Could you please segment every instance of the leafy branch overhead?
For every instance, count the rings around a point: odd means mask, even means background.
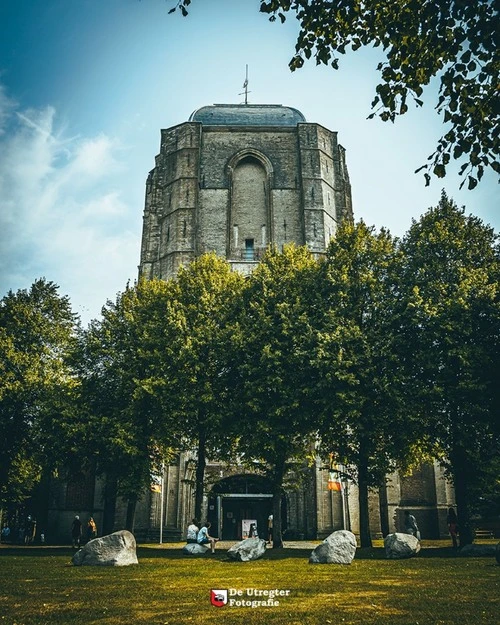
[[[284,22],[288,13],[294,13],[300,25],[294,55],[289,64],[291,71],[301,68],[306,60],[314,57],[317,63],[339,68],[340,55],[367,46],[382,47],[386,60],[377,66],[380,77],[369,118],[378,117],[384,121],[395,121],[397,116],[405,114],[412,100],[418,107],[423,105],[423,89],[436,76],[439,81],[438,99],[435,108],[443,118],[445,129],[428,161],[415,171],[423,171],[427,186],[432,174],[439,178],[446,176],[446,168],[452,159],[461,163],[460,173],[471,190],[476,186],[489,166],[500,174],[499,139],[500,82],[499,77],[500,60],[498,49],[500,28],[497,3],[490,0],[332,0],[261,0],[260,11],[270,15],[270,20]],[[179,0],[170,12],[179,9],[185,17],[191,0]]]

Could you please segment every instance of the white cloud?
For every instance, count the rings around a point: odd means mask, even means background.
[[[56,111],[51,106],[41,110],[21,110],[0,90],[0,151],[0,279],[1,295],[10,289],[26,288],[41,275],[61,285],[61,292],[69,295],[77,312],[81,313],[84,320],[97,316],[102,305],[124,287],[127,279],[135,277],[139,250],[139,237],[135,229],[134,215],[121,194],[117,174],[123,173],[124,166],[120,159],[121,146],[117,140],[104,134],[93,137],[65,137],[64,129],[57,126]]]
[[[3,85],[0,83],[0,136],[4,134],[8,119],[16,105],[16,103],[13,99],[8,96]]]

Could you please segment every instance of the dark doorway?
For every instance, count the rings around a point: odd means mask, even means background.
[[[241,540],[246,537],[250,521],[256,523],[259,537],[267,539],[268,518],[272,511],[272,498],[270,481],[262,476],[246,474],[226,478],[215,484],[209,495],[208,518],[212,525],[213,534],[218,536],[223,540]],[[283,496],[282,503],[282,517],[286,524],[286,500]]]
[[[267,526],[268,518],[272,511],[272,497],[233,497],[225,495],[221,497],[220,507],[221,527],[222,540],[241,540],[248,537],[248,531],[250,522],[256,523],[258,535],[262,538],[267,538]]]

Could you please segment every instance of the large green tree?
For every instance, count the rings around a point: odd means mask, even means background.
[[[314,384],[311,378],[310,350],[314,334],[308,315],[314,304],[314,281],[316,262],[305,248],[286,246],[282,253],[274,250],[269,251],[250,277],[244,296],[244,306],[240,316],[239,327],[234,331],[232,348],[235,376],[234,394],[237,399],[238,421],[238,448],[241,458],[254,466],[257,461],[273,485],[273,545],[276,549],[282,546],[281,504],[284,480],[290,468],[298,462],[302,463],[313,455],[316,431],[314,420]]]
[[[322,442],[325,451],[333,452],[340,462],[352,467],[359,490],[360,538],[362,548],[371,546],[368,497],[370,487],[378,487],[388,471],[394,468],[395,460],[403,458],[410,439],[410,422],[405,416],[402,394],[404,385],[398,370],[398,360],[392,331],[394,312],[396,250],[394,240],[386,230],[375,232],[373,228],[360,223],[342,225],[330,243],[319,277],[318,292],[322,315],[318,326],[320,330],[315,355],[315,365],[319,371],[317,391],[323,417]]]
[[[153,280],[143,281],[119,294],[114,302],[108,302],[102,311],[102,319],[94,321],[82,335],[78,351],[75,355],[75,369],[81,382],[80,392],[81,408],[80,414],[81,446],[87,461],[94,463],[106,479],[105,532],[113,530],[116,495],[123,496],[128,501],[126,527],[133,531],[137,500],[151,484],[151,476],[159,472],[162,462],[175,442],[177,431],[167,422],[168,416],[162,409],[159,391],[162,381],[159,375],[164,357],[159,348],[164,318],[173,289],[172,282]]]
[[[230,424],[225,421],[229,396],[228,345],[234,321],[242,304],[241,296],[245,281],[240,273],[232,271],[230,265],[224,260],[212,253],[200,256],[186,267],[181,267],[175,280],[174,294],[169,301],[161,329],[162,335],[161,343],[162,363],[158,372],[162,379],[161,395],[164,408],[181,433],[178,442],[180,448],[196,449],[195,494],[195,517],[201,518],[207,455],[214,459],[227,458],[231,448]]]
[[[71,397],[74,384],[68,365],[68,356],[78,324],[76,315],[72,312],[69,299],[59,294],[57,285],[44,279],[38,279],[27,289],[10,291],[0,302],[0,501],[21,501],[29,495],[34,485],[39,481],[43,469],[51,470],[64,455],[66,437],[69,433],[64,427],[64,413],[71,412]]]
[[[491,460],[500,453],[498,420],[499,400],[498,382],[500,371],[500,274],[498,236],[477,217],[465,215],[443,192],[439,205],[425,213],[418,222],[414,221],[402,244],[404,256],[400,281],[403,308],[401,315],[401,339],[408,358],[400,363],[410,372],[412,383],[409,387],[421,420],[421,439],[433,448],[453,479],[460,527],[460,541],[462,545],[470,543],[473,537],[470,517],[474,496],[489,468]]]
[[[381,47],[386,57],[377,67],[380,77],[373,100],[371,117],[377,116],[384,121],[394,121],[397,116],[407,113],[411,100],[420,107],[423,103],[423,90],[435,76],[440,81],[436,110],[443,118],[445,129],[427,163],[417,170],[425,169],[426,184],[430,179],[430,173],[442,178],[451,159],[462,161],[461,174],[467,177],[469,189],[475,187],[488,166],[499,172],[499,100],[498,91],[500,64],[498,49],[500,27],[497,2],[484,0],[260,0],[260,10],[284,22],[289,13],[294,14],[300,25],[294,56],[290,62],[292,71],[303,66],[305,60],[314,57],[317,64],[326,64],[338,70],[340,55],[368,46]],[[171,11],[179,8],[184,16],[192,0],[179,0]]]

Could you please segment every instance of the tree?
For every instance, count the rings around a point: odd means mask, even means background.
[[[405,262],[401,265],[402,337],[405,351],[412,356],[406,363],[411,376],[414,404],[419,410],[421,422],[421,438],[435,452],[453,479],[459,520],[461,546],[472,542],[471,510],[476,492],[492,461],[499,455],[498,392],[500,341],[500,272],[498,236],[478,218],[465,215],[443,191],[439,205],[429,210],[418,222],[414,221],[402,244]]]
[[[394,468],[396,459],[403,459],[409,443],[410,432],[409,421],[405,419],[405,428],[401,427],[405,415],[402,397],[403,381],[398,373],[398,360],[392,333],[395,294],[394,271],[397,256],[394,241],[387,231],[382,230],[378,233],[360,221],[356,224],[343,223],[330,243],[326,259],[319,274],[318,299],[321,303],[318,340],[314,360],[319,372],[317,393],[323,417],[321,433],[322,445],[325,451],[333,452],[340,463],[355,467],[352,472],[356,476],[359,491],[360,537],[362,547],[371,547],[368,498],[369,487],[379,487],[387,472]]]
[[[311,379],[310,353],[313,331],[309,319],[309,312],[314,295],[313,286],[316,263],[307,249],[286,246],[281,254],[275,250],[269,251],[250,277],[244,296],[244,303],[238,326],[234,331],[232,352],[235,360],[232,366],[235,370],[234,389],[238,411],[238,432],[237,449],[242,459],[255,466],[254,461],[258,461],[273,485],[273,547],[278,548],[282,546],[281,504],[284,479],[290,467],[313,456],[316,431],[313,414],[314,396],[311,389],[314,385]]]
[[[74,381],[71,376],[67,358],[77,327],[77,317],[72,311],[68,297],[59,295],[57,285],[42,278],[34,282],[29,289],[8,292],[0,302],[0,500],[21,502],[27,497],[41,477],[42,469],[51,468],[62,458],[64,446],[61,442],[62,414],[70,406],[64,401],[70,396]]]
[[[294,13],[301,26],[290,67],[293,71],[303,66],[304,60],[314,56],[317,64],[324,64],[338,70],[340,56],[348,50],[354,51],[364,46],[382,47],[387,58],[376,67],[381,76],[372,105],[372,117],[377,116],[384,121],[392,121],[407,112],[410,99],[422,107],[423,88],[435,77],[439,77],[439,92],[436,108],[447,127],[428,163],[416,170],[425,169],[426,185],[430,180],[429,172],[440,178],[445,176],[447,166],[452,158],[463,161],[460,173],[467,176],[469,189],[474,188],[489,166],[499,173],[499,105],[498,90],[500,63],[498,52],[498,33],[500,29],[497,3],[487,0],[404,0],[396,2],[391,0],[261,0],[260,11],[269,14],[273,22],[278,16],[283,23],[288,13]],[[192,0],[179,0],[171,12],[179,8],[185,17]]]
[[[81,338],[79,351],[75,356],[75,368],[80,379],[82,447],[86,450],[86,460],[96,463],[98,471],[106,476],[105,531],[112,531],[116,496],[121,495],[128,500],[126,527],[133,532],[137,500],[150,485],[152,474],[158,474],[163,460],[175,443],[177,431],[167,420],[169,415],[163,412],[158,390],[162,383],[160,371],[163,363],[163,355],[160,350],[163,322],[173,287],[172,283],[157,280],[143,281],[119,294],[115,302],[108,302],[102,312],[102,320],[92,322]]]
[[[223,426],[228,403],[228,377],[230,373],[227,367],[229,337],[232,331],[232,324],[242,303],[241,296],[245,280],[240,273],[232,271],[229,263],[212,253],[198,257],[185,268],[180,268],[175,283],[174,293],[168,304],[162,327],[161,350],[162,354],[161,375],[163,380],[161,393],[164,410],[181,433],[178,444],[188,449],[196,448],[195,518],[201,519],[207,454],[214,459],[226,457],[231,447],[230,430],[227,423]]]

